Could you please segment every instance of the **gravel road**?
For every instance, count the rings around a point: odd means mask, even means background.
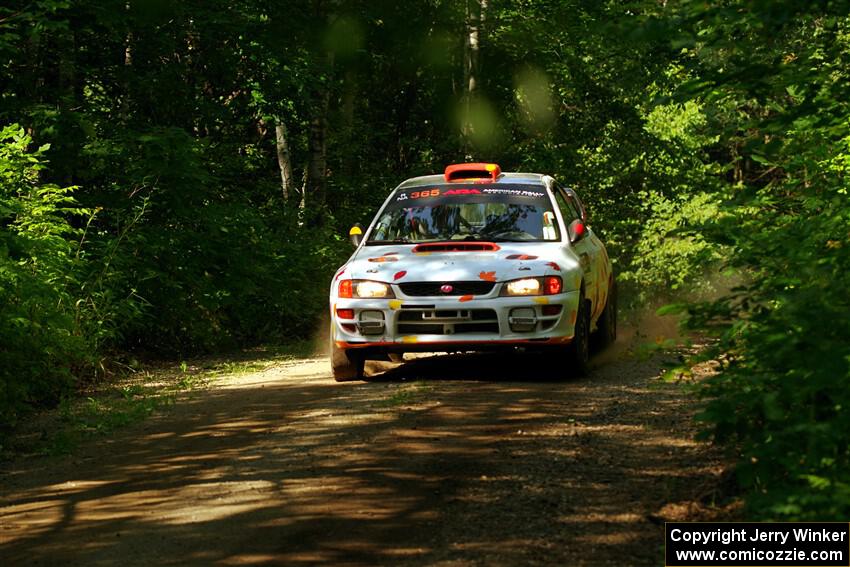
[[[693,441],[693,404],[681,388],[659,381],[662,359],[639,360],[630,355],[609,353],[596,361],[590,376],[560,382],[547,379],[550,360],[536,355],[455,355],[416,359],[364,383],[334,384],[325,358],[282,364],[258,373],[230,376],[186,397],[164,412],[109,437],[96,439],[66,458],[31,458],[5,465],[0,480],[0,564],[5,565],[421,565],[662,565],[664,519],[709,519],[714,511],[708,504],[722,482],[726,461],[711,448]]]

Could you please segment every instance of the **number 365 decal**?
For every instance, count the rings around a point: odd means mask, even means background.
[[[419,198],[436,197],[440,195],[441,193],[440,189],[430,189],[432,190],[415,191],[410,194],[410,197],[414,199]]]

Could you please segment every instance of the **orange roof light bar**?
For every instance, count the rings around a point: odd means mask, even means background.
[[[492,163],[464,163],[462,164],[453,164],[446,167],[445,172],[445,178],[447,182],[460,181],[472,179],[487,179],[496,181],[501,173],[500,165]]]

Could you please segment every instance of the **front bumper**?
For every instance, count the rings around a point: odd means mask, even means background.
[[[506,346],[540,346],[569,343],[573,336],[580,292],[577,290],[556,295],[542,296],[474,298],[470,300],[463,297],[425,297],[390,299],[335,299],[331,311],[332,333],[336,346],[343,349],[379,347],[383,350],[395,352],[416,351],[476,350]],[[337,313],[341,310],[353,310],[353,318],[341,318]]]

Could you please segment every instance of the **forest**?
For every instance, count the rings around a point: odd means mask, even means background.
[[[737,460],[736,477],[751,519],[837,519],[850,513],[850,298],[850,3],[844,1],[750,0],[420,0],[400,3],[383,0],[235,0],[224,2],[145,0],[3,0],[0,13],[0,422],[7,431],[34,409],[54,405],[84,384],[106,379],[147,358],[196,355],[303,338],[315,333],[325,312],[329,278],[349,254],[348,227],[371,218],[389,191],[404,178],[442,171],[446,164],[476,159],[500,164],[503,170],[550,173],[582,195],[615,263],[624,304],[679,315],[688,328],[712,341],[691,361],[715,360],[718,373],[692,387],[705,403],[700,419],[705,439],[725,445]]]

